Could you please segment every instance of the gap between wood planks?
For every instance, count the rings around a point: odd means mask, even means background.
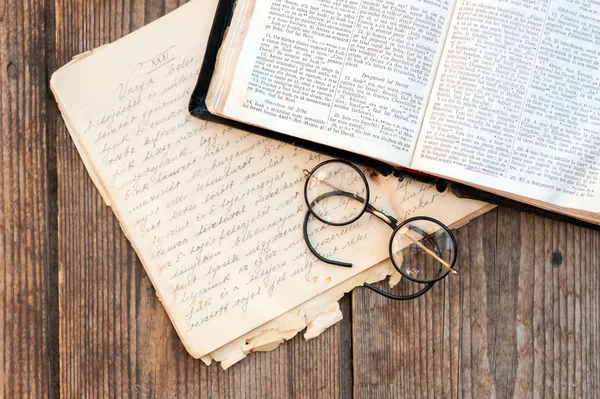
[[[50,398],[60,398],[59,323],[58,237],[58,183],[57,160],[57,124],[62,122],[59,110],[49,87],[50,76],[57,67],[56,62],[56,16],[54,0],[44,0],[44,47],[43,62],[45,70],[45,104],[47,156],[47,190],[46,195],[48,207],[47,220],[48,229],[47,234],[48,247],[47,272],[47,333],[48,379],[49,383],[48,392]]]

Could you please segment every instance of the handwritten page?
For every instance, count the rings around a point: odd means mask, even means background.
[[[92,176],[115,213],[146,269],[186,348],[194,357],[201,357],[352,277],[387,257],[388,226],[366,217],[349,227],[325,227],[314,222],[312,240],[320,251],[341,260],[352,258],[354,268],[345,268],[317,263],[307,250],[302,235],[301,225],[306,211],[302,194],[304,182],[302,168],[310,169],[325,158],[316,154],[243,132],[193,119],[187,112],[187,104],[199,71],[215,7],[216,0],[196,0],[154,23],[61,69],[52,78],[51,84],[74,140]],[[372,196],[377,206],[387,208],[377,184],[372,184]],[[358,247],[369,250],[351,251]]]

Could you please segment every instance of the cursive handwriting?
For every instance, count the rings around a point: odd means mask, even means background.
[[[308,253],[302,235],[302,223],[306,210],[302,193],[305,181],[301,169],[316,164],[325,157],[262,137],[191,118],[187,111],[187,105],[202,58],[189,55],[197,53],[172,46],[138,62],[114,88],[111,95],[117,98],[110,107],[98,110],[86,123],[84,138],[107,181],[129,235],[142,257],[148,257],[173,291],[174,301],[189,331],[213,327],[224,317],[252,315],[241,319],[248,327],[264,322],[316,295],[324,286],[313,283],[311,278],[320,273],[338,277],[333,281],[341,282],[362,269],[341,269],[320,263]],[[363,268],[386,257],[382,238],[389,232],[382,224],[361,222],[343,228],[316,226],[310,233],[315,246],[327,254],[340,255],[351,253],[351,247],[364,245],[377,249],[361,255],[357,261]]]

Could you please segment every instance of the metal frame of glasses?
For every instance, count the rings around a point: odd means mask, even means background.
[[[424,294],[432,288],[434,284],[450,274],[458,274],[454,267],[456,262],[458,249],[456,238],[450,229],[437,219],[425,216],[419,216],[401,221],[377,209],[370,202],[370,191],[367,179],[362,171],[354,165],[344,160],[332,159],[323,162],[314,167],[312,171],[304,170],[305,179],[304,196],[308,209],[304,218],[303,229],[304,240],[311,253],[320,260],[328,264],[345,267],[352,267],[351,263],[326,258],[317,251],[310,241],[309,229],[311,216],[323,223],[333,226],[344,226],[355,222],[366,213],[373,215],[393,229],[389,244],[389,256],[395,269],[408,281],[418,285],[418,291],[407,295],[394,295],[365,282],[364,286],[388,298],[398,300],[407,300],[416,298]]]

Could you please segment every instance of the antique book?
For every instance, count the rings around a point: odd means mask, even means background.
[[[111,207],[142,263],[188,353],[209,363],[216,359],[226,368],[252,351],[271,350],[306,327],[305,338],[313,338],[342,317],[336,302],[344,293],[361,284],[381,280],[392,273],[385,243],[391,232],[386,225],[365,217],[348,228],[324,227],[314,234],[314,242],[326,250],[341,242],[339,256],[352,256],[355,266],[349,269],[319,263],[306,249],[301,228],[306,209],[301,193],[305,179],[301,169],[313,167],[325,156],[242,131],[192,118],[186,107],[200,71],[217,0],[194,0],[147,26],[119,40],[79,56],[52,75],[51,86],[70,134],[85,166],[107,205]],[[460,224],[491,208],[483,202],[459,200],[450,193],[440,193],[433,187],[409,180],[399,181],[374,174],[369,177],[373,203],[391,214],[432,214],[449,225]],[[357,245],[370,247],[371,251],[356,251]]]
[[[600,9],[596,1],[546,0],[541,1],[449,0],[238,0],[219,52],[205,100],[207,110],[216,115],[455,181],[515,200],[596,224],[600,223]]]

